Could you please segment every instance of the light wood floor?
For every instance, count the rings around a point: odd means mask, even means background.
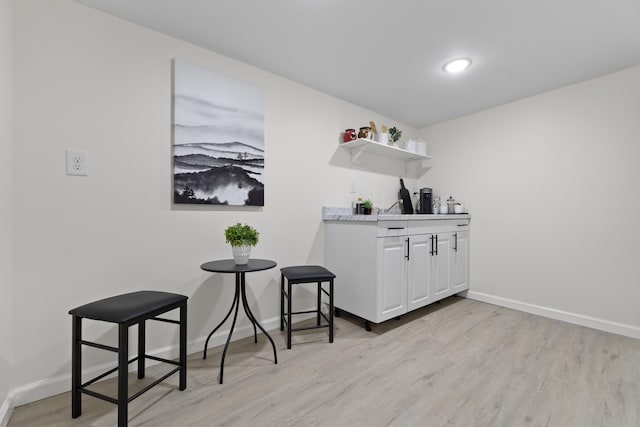
[[[217,380],[221,348],[215,348],[204,362],[200,351],[189,358],[187,391],[178,392],[176,375],[165,385],[157,386],[129,404],[129,426],[507,426],[640,426],[640,341],[453,296],[442,302],[373,327],[373,332],[366,332],[358,319],[346,315],[336,320],[336,338],[333,344],[328,343],[326,330],[294,334],[295,344],[287,351],[282,333],[274,331],[279,361],[278,365],[273,364],[271,345],[261,335],[256,345],[251,338],[232,343],[225,364],[225,383],[221,386]],[[88,396],[83,396],[83,415],[74,421],[70,416],[70,393],[65,393],[15,409],[8,426],[113,426],[116,422],[116,406]],[[115,393],[115,383],[110,380],[100,385]],[[152,367],[147,374],[158,374],[160,367]]]

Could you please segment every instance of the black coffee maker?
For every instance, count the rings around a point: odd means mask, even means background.
[[[419,191],[419,206],[418,213],[423,214],[433,214],[432,201],[432,188],[421,188]]]

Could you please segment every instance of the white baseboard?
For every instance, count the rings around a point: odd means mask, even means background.
[[[6,419],[7,423],[13,407],[22,405],[71,390],[71,372],[66,374],[33,382],[16,388],[10,391],[9,396],[0,410],[0,427],[4,427],[7,424],[2,424],[3,416],[7,411]],[[146,354],[169,359],[176,358],[178,353],[178,344],[150,351]],[[83,379],[89,379],[114,367],[113,362],[83,369],[82,375]],[[236,341],[253,335],[253,326],[249,324],[234,328],[232,339]],[[230,329],[218,330],[210,339],[208,348],[216,347],[225,343]],[[203,336],[187,343],[187,355],[202,351],[207,337]],[[280,317],[275,317],[259,323],[268,331],[279,329],[280,325]],[[151,366],[160,363],[149,359],[146,366]],[[136,364],[131,364],[130,370],[134,372],[137,368]]]
[[[11,391],[0,407],[0,427],[6,427],[8,424],[10,418],[13,411],[14,404],[13,403],[13,396]]]
[[[630,325],[610,321],[583,315],[545,307],[514,300],[474,291],[469,290],[466,294],[466,298],[488,303],[550,318],[588,327],[637,339],[640,339],[640,328]]]

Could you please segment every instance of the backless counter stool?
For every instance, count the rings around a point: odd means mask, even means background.
[[[186,343],[187,321],[187,296],[172,293],[153,291],[140,291],[116,296],[89,303],[68,311],[72,316],[72,418],[81,416],[81,395],[83,393],[118,405],[118,427],[128,426],[128,403],[175,373],[179,371],[179,390],[186,390]],[[154,320],[177,324],[179,325],[179,362],[145,354],[145,320]],[[118,353],[118,366],[84,383],[81,379],[82,367],[82,345],[89,346]],[[146,358],[178,366],[130,397],[128,395],[128,364],[138,361],[138,379],[145,377],[145,362]],[[118,348],[87,341],[82,339],[82,322],[84,318],[118,324]],[[118,374],[117,399],[85,388],[117,370]],[[128,327],[134,324],[138,324],[138,356],[128,360]],[[180,309],[179,321],[155,317],[178,308]]]
[[[335,274],[321,266],[306,265],[304,266],[297,266],[281,268],[281,319],[280,330],[283,331],[286,323],[287,331],[287,348],[291,350],[291,341],[292,331],[296,331],[329,327],[329,342],[333,344],[334,332],[334,309],[333,290]],[[317,282],[317,305],[316,310],[312,310],[292,312],[292,284],[311,283]],[[292,328],[292,314],[317,313],[316,326]],[[329,296],[329,312],[328,317],[321,311],[322,292]],[[329,291],[326,291],[322,286],[322,282],[329,282]],[[322,316],[327,322],[325,325],[320,322]],[[285,312],[285,296],[287,300],[287,306]],[[285,291],[285,278],[287,282],[287,287]]]

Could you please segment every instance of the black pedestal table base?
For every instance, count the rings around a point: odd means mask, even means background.
[[[272,338],[256,319],[249,306],[246,295],[246,290],[245,273],[248,272],[266,270],[275,267],[276,263],[270,260],[250,259],[248,264],[244,265],[236,265],[234,260],[226,260],[214,261],[203,264],[201,268],[206,271],[224,273],[235,273],[235,292],[232,304],[228,312],[222,321],[209,334],[205,342],[203,356],[205,360],[207,356],[207,349],[209,341],[212,336],[228,319],[233,311],[234,313],[232,323],[225,345],[221,360],[219,384],[223,384],[224,364],[228,349],[235,326],[238,314],[240,303],[241,302],[246,315],[253,325],[254,333],[254,342],[257,343],[257,328],[259,328],[268,339],[272,345],[274,357],[274,363],[277,364],[277,356],[275,344]]]

